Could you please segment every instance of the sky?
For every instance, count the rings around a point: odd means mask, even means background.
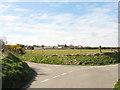
[[[105,46],[118,46],[118,6],[117,8],[118,3],[116,2],[0,2],[0,38],[8,41],[8,44],[14,44],[35,45],[42,45],[51,46],[61,44],[65,44],[69,45],[71,44],[75,45],[92,46],[100,46],[98,45]]]

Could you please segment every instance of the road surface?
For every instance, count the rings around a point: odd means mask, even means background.
[[[37,72],[37,74],[35,78],[27,85],[26,84],[25,88],[113,88],[115,83],[117,82],[118,78],[118,64],[102,66],[84,66],[74,65],[76,66],[70,65],[58,65],[42,64],[27,62],[29,66]]]

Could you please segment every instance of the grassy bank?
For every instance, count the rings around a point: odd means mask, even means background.
[[[11,54],[9,54],[5,57],[2,59],[1,58],[2,64],[2,88],[20,88],[24,85],[29,81],[31,80],[32,76],[32,71],[27,64],[14,55],[10,53]]]
[[[119,61],[118,57],[118,53],[112,52],[114,53],[102,54],[94,54],[100,52],[97,50],[84,50],[84,51],[82,50],[81,52],[84,52],[82,53],[79,52],[81,51],[79,50],[44,50],[44,54],[42,56],[42,51],[40,50],[33,50],[32,53],[29,49],[29,51],[26,51],[28,52],[24,55],[19,56],[22,60],[29,61],[37,63],[53,64],[71,65],[105,65],[114,64],[119,62],[118,59]],[[107,52],[107,50],[104,50],[104,52]]]
[[[117,83],[116,83],[114,87],[115,89],[116,90],[120,90],[120,78]]]

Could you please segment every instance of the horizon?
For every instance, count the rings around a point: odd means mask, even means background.
[[[101,45],[102,46],[107,46],[105,47],[113,46],[117,47],[118,45],[118,6],[117,8],[118,3],[114,2],[1,2],[0,5],[0,25],[1,23],[0,30],[0,38],[2,38],[9,42],[7,43],[10,44],[16,44],[20,43],[26,45],[42,45],[53,46],[59,44],[65,44],[69,45],[71,44],[75,45],[90,46],[92,47]]]

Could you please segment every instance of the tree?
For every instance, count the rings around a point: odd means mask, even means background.
[[[70,44],[69,47],[69,48],[74,49],[74,45]]]

